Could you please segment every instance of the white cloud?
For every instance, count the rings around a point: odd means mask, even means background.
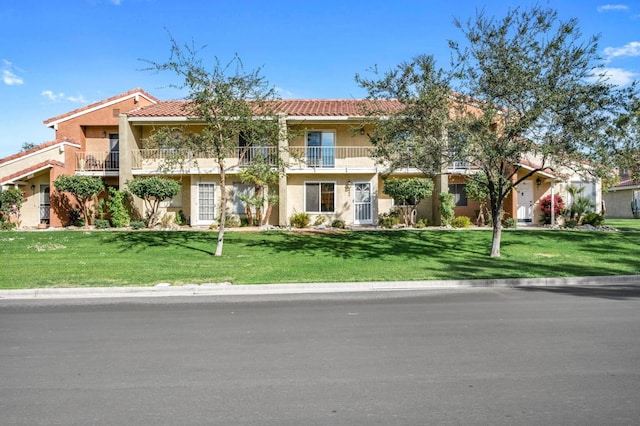
[[[18,85],[22,85],[24,82],[24,80],[13,72],[14,68],[13,64],[9,61],[3,58],[3,62],[2,79],[3,83],[10,86]]]
[[[620,68],[610,68],[600,68],[595,71],[592,78],[589,80],[598,80],[602,76],[606,81],[608,83],[618,86],[625,86],[629,84],[638,77],[638,74],[631,71]]]
[[[597,10],[598,12],[615,11],[625,11],[629,9],[627,5],[621,4],[605,4],[607,5],[598,6]]]
[[[640,41],[634,41],[628,43],[621,47],[606,47],[603,51],[606,56],[610,59],[615,57],[628,56],[640,56]]]
[[[277,87],[276,85],[275,90],[281,98],[286,99],[291,99],[296,97],[293,92],[290,91],[286,89],[279,87]]]
[[[88,102],[83,95],[73,96],[66,96],[63,92],[57,93],[52,92],[54,91],[49,90],[45,90],[41,92],[42,97],[43,96],[54,102],[63,101],[67,101],[75,103],[88,103]]]

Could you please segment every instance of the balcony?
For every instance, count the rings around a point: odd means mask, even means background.
[[[119,152],[115,151],[97,151],[93,152],[80,152],[76,153],[75,170],[78,172],[93,172],[104,173],[119,170]]]
[[[217,169],[218,165],[216,156],[210,151],[192,152],[194,151],[179,149],[137,149],[132,151],[132,170],[141,170],[154,171],[158,170],[187,171],[194,169]],[[225,158],[225,163],[227,167],[241,167],[250,165],[260,161],[265,161],[272,166],[277,166],[278,158],[278,151],[276,147],[237,147]]]
[[[341,146],[319,147],[292,146],[288,149],[290,158],[289,167],[302,169],[307,168],[317,169],[320,168],[336,168],[340,169],[353,168],[374,168],[377,162],[371,157],[373,148],[365,146]]]

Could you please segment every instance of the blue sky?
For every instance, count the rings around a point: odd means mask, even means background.
[[[245,0],[3,0],[0,4],[0,158],[19,151],[24,142],[41,143],[54,139],[54,132],[42,124],[43,120],[105,98],[139,87],[162,99],[181,99],[185,94],[166,86],[176,82],[174,75],[145,72],[143,59],[161,62],[168,58],[170,45],[167,30],[181,44],[193,41],[197,46],[207,45],[201,57],[228,60],[237,52],[248,70],[262,66],[262,74],[287,98],[361,98],[364,94],[354,81],[354,73],[363,73],[376,64],[382,71],[419,54],[433,54],[442,68],[449,65],[447,39],[461,40],[460,33],[452,24],[453,17],[466,21],[484,6],[487,15],[503,17],[509,7],[531,5],[533,2],[496,0],[484,2],[460,0],[321,0],[271,1]],[[585,0],[558,0],[540,3],[557,9],[562,19],[576,17],[585,36],[600,34],[600,53],[605,57],[612,81],[623,85],[640,76],[640,0],[616,2]]]

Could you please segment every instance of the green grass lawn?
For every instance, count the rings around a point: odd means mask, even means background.
[[[257,233],[227,232],[225,242],[224,255],[218,259],[214,255],[217,234],[213,232],[183,231],[172,232],[154,231],[121,232],[109,231],[0,232],[0,288],[151,285],[164,282],[174,284],[216,282],[230,282],[236,284],[267,283],[412,280],[617,275],[640,274],[640,229],[629,226],[630,232],[599,232],[544,230],[507,230],[503,232],[502,258],[489,258],[491,230],[360,231],[332,233],[268,232]]]
[[[607,218],[605,221],[605,225],[611,226],[621,231],[630,232],[640,232],[640,219],[613,219]]]

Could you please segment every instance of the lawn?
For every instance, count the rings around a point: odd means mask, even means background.
[[[258,233],[230,232],[226,234],[224,256],[217,258],[214,254],[217,233],[193,231],[70,231],[0,232],[0,288],[68,287],[75,286],[113,286],[226,282],[238,284],[308,282],[369,281],[584,276],[640,274],[640,228],[628,227],[633,229],[627,232],[603,232],[540,230],[507,230],[503,232],[502,258],[489,258],[491,235],[489,230],[352,231],[329,233],[310,233],[275,231]]]

